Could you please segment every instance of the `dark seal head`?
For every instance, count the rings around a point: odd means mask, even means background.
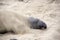
[[[32,17],[29,18],[30,25],[31,23],[30,28],[35,29],[47,29],[47,27],[46,23],[36,18]]]

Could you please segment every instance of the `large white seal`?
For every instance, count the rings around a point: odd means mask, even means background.
[[[15,33],[24,33],[29,31],[29,26],[28,28],[29,24],[27,19],[28,18],[17,13],[9,11],[0,11],[0,34],[2,32],[3,33],[5,31],[9,31],[7,32],[12,31]]]
[[[17,34],[23,34],[29,32],[30,32],[31,29],[46,29],[47,28],[46,24],[42,21],[38,19],[33,17],[29,17],[23,16],[23,14],[18,13],[10,11],[0,11],[0,33],[11,32],[13,32]]]

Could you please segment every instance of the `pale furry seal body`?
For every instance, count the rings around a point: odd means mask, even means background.
[[[10,11],[0,11],[0,33],[9,32],[13,32],[17,34],[21,34],[29,32],[31,29],[31,28],[36,29],[42,29],[42,28],[46,29],[47,25],[46,27],[46,24],[42,21],[33,17],[26,17],[19,13],[14,12]]]
[[[29,31],[29,27],[27,26],[29,26],[28,21],[26,16],[26,18],[23,16],[19,14],[9,11],[0,11],[0,32],[5,30],[10,31],[12,31],[16,33],[23,33]],[[27,25],[26,26],[26,24],[27,24]]]

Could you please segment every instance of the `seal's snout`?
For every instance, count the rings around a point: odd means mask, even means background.
[[[29,20],[31,25],[30,28],[35,29],[47,29],[47,27],[46,23],[36,18],[30,17]]]
[[[47,26],[45,22],[44,24],[44,22],[39,20],[39,22],[37,24],[38,29],[47,29]]]

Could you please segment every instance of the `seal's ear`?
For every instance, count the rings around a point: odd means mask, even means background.
[[[46,26],[45,22],[42,21],[37,18],[31,17],[29,19],[30,25],[31,23],[30,28],[35,29],[46,29],[47,28],[47,24]]]

